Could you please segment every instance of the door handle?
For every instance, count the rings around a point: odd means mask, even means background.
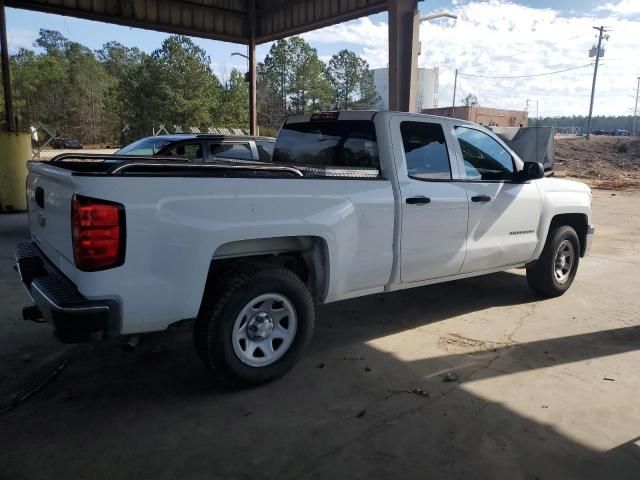
[[[413,197],[409,197],[406,199],[406,203],[412,205],[425,205],[430,203],[431,199],[427,197],[423,196],[417,196]]]
[[[475,196],[472,196],[471,198],[472,202],[487,202],[491,201],[491,197],[487,195],[479,195]]]
[[[44,191],[42,187],[36,187],[35,192],[35,201],[37,205],[41,208],[44,208]]]

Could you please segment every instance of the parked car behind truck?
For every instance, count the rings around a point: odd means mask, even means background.
[[[217,160],[232,161],[256,161],[267,162],[271,160],[275,143],[275,139],[271,137],[261,137],[234,135],[195,134],[175,134],[173,135],[161,135],[146,137],[130,144],[117,151],[116,155],[159,156],[184,158],[194,162],[204,162]]]
[[[80,141],[74,138],[70,138],[54,137],[49,143],[50,147],[54,149],[82,149],[83,145]]]
[[[62,341],[159,331],[183,319],[194,319],[194,344],[205,366],[218,377],[232,384],[257,385],[281,376],[294,366],[311,340],[315,318],[315,305],[490,273],[525,266],[529,284],[540,296],[553,297],[567,292],[592,241],[591,190],[582,183],[544,177],[540,163],[523,163],[498,137],[478,125],[460,120],[408,113],[347,111],[298,116],[287,120],[279,133],[271,165],[196,164],[169,158],[148,162],[115,157],[103,162],[78,162],[63,156],[49,163],[33,162],[29,164],[28,196],[32,241],[17,248],[17,268],[36,305],[25,310],[25,318],[47,318]]]

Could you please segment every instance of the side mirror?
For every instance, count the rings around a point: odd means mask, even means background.
[[[516,177],[519,181],[523,181],[539,179],[544,177],[544,169],[542,164],[538,162],[525,162],[522,170],[517,173]]]

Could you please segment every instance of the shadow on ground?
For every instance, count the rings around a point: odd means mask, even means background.
[[[521,343],[506,336],[503,342],[477,342],[469,338],[440,337],[444,342],[462,340],[464,351],[428,351],[408,361],[375,346],[380,339],[408,331],[420,336],[421,328],[459,316],[500,307],[519,307],[520,325],[527,320],[527,306],[536,302],[521,274],[501,274],[353,300],[320,307],[316,334],[309,353],[297,368],[281,380],[258,389],[229,392],[211,383],[193,350],[190,330],[151,335],[132,353],[120,352],[120,340],[77,346],[32,368],[23,364],[13,353],[0,356],[0,395],[7,398],[6,386],[27,385],[67,358],[70,362],[64,373],[27,403],[0,417],[0,479],[72,478],[237,479],[252,478],[541,478],[639,478],[640,452],[635,439],[606,451],[586,445],[565,433],[561,425],[539,420],[537,412],[522,412],[473,390],[484,382],[540,371],[533,384],[510,387],[514,395],[541,395],[554,368],[637,350],[640,343],[639,325]],[[452,370],[460,376],[458,382],[442,383],[442,373]],[[428,396],[411,393],[414,388],[421,388]],[[54,348],[38,343],[41,351]],[[18,314],[4,310],[2,316]],[[546,406],[535,404],[536,411]]]

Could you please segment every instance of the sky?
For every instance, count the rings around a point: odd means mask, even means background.
[[[605,55],[600,59],[593,115],[632,115],[634,108],[637,80],[640,73],[640,0],[491,0],[482,2],[470,0],[428,0],[418,3],[422,16],[446,10],[458,16],[457,20],[444,19],[422,23],[420,29],[421,53],[418,66],[439,68],[439,106],[451,106],[455,69],[459,70],[457,104],[469,93],[476,95],[481,106],[522,109],[529,103],[529,116],[584,115],[588,113],[593,67],[587,51],[597,42],[597,31],[592,27],[603,25],[609,30],[609,39],[604,43]],[[15,52],[21,47],[32,48],[40,28],[57,30],[70,39],[96,50],[111,39],[150,52],[158,47],[167,34],[60,16],[7,8],[7,26],[10,51]],[[307,33],[302,35],[317,51],[324,61],[344,47],[353,50],[367,60],[372,68],[385,67],[387,63],[387,14],[382,13]],[[246,52],[246,46],[203,39],[194,39],[210,56],[214,72],[224,81],[233,67],[246,70],[246,61],[231,52]],[[519,78],[486,78],[482,77],[537,75],[581,66],[585,67],[558,74]],[[270,43],[257,47],[258,61],[268,53]]]

